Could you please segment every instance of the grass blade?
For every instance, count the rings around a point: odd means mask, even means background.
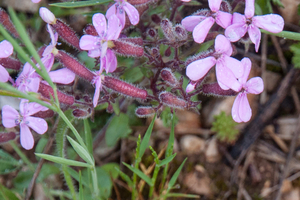
[[[49,5],[52,6],[66,8],[75,8],[91,6],[103,4],[105,3],[112,2],[112,0],[92,0],[88,1],[83,1],[71,2],[55,3]]]
[[[92,165],[94,165],[94,162],[90,155],[81,145],[71,138],[72,137],[67,136],[67,138],[70,143],[78,155],[85,161],[89,164]]]
[[[170,180],[169,184],[168,185],[168,191],[173,187],[181,171],[183,166],[185,163],[187,159],[187,157],[182,163],[178,169],[176,171]]]
[[[89,155],[93,155],[93,144],[92,135],[88,119],[84,119],[83,122],[84,120],[84,126],[85,138],[85,142],[88,149],[88,152],[91,154]]]
[[[140,170],[133,167],[123,162],[123,164],[136,174],[148,184],[148,185],[153,186],[152,180],[146,175],[141,171]]]
[[[153,118],[153,121],[152,119],[151,123],[148,128],[144,136],[140,145],[139,153],[138,157],[139,155],[139,159],[141,159],[145,151],[148,147],[149,142],[152,131],[154,124],[155,118],[156,120],[156,114]]]

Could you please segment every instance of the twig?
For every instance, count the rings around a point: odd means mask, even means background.
[[[261,57],[261,71],[262,69],[261,76],[262,80],[263,78],[264,84],[267,84],[266,77],[266,68],[267,52],[267,48],[268,36],[267,34],[263,34],[261,54],[262,54]],[[260,98],[260,104],[264,104],[267,100],[267,91],[265,90],[261,93]]]
[[[281,176],[279,185],[277,194],[275,200],[280,200],[281,198],[281,188],[285,179],[289,172],[290,162],[292,158],[295,151],[297,140],[298,136],[299,138],[300,130],[300,115],[298,118],[298,124],[295,131],[291,142],[290,149],[286,162],[284,169]]]

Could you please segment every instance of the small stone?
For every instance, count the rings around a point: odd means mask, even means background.
[[[186,135],[188,136],[183,136],[180,141],[180,146],[181,150],[187,153],[188,154],[198,154],[204,151],[205,145],[205,141],[202,139],[196,136],[190,135]]]

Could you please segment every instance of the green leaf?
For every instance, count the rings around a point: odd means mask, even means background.
[[[152,180],[146,175],[141,171],[140,170],[133,167],[123,162],[123,164],[136,174],[148,184],[148,185],[153,186]]]
[[[66,165],[70,166],[87,167],[91,167],[94,166],[86,163],[85,163],[72,160],[63,158],[50,155],[38,153],[35,153],[35,155],[50,161],[57,163]]]
[[[300,43],[296,43],[298,44],[294,44],[290,46],[290,49],[294,54],[292,58],[292,63],[293,63],[295,68],[300,68]]]
[[[75,8],[91,6],[98,5],[110,2],[112,2],[112,0],[91,0],[87,1],[83,1],[71,2],[55,3],[49,5],[52,6],[53,6],[65,8]]]
[[[176,153],[160,161],[160,163],[156,166],[161,167],[164,165],[168,164],[169,163],[175,158],[176,154]]]
[[[123,180],[127,182],[128,186],[131,188],[133,185],[133,183],[129,176],[123,172],[118,168],[114,168],[119,172],[119,174]]]
[[[138,67],[134,67],[126,69],[123,75],[121,76],[123,76],[125,81],[127,81],[131,83],[133,83],[143,78],[144,76],[140,68]]]
[[[82,178],[81,171],[79,171],[79,192],[80,200],[84,200],[83,193]]]
[[[168,197],[178,197],[193,198],[200,198],[200,196],[198,195],[187,194],[177,193],[170,193],[165,195]]]
[[[129,120],[128,116],[123,113],[122,113],[118,116],[114,116],[109,125],[106,132],[105,137],[106,144],[109,146],[114,146],[119,139],[122,138],[126,137],[132,130],[130,128],[129,124]]]
[[[16,170],[21,167],[22,163],[22,161],[20,162],[17,160],[12,156],[4,151],[0,149],[0,167],[0,174],[7,174],[12,172]]]
[[[88,119],[84,119],[83,122],[84,120],[84,126],[85,138],[85,142],[87,146],[89,152],[92,157],[93,153],[93,143],[91,130]]]
[[[173,115],[172,121],[171,130],[168,142],[168,145],[166,151],[166,156],[164,157],[168,157],[172,155],[174,142],[175,138],[174,130],[175,128],[175,115]]]
[[[115,163],[108,163],[101,166],[101,168],[107,172],[107,173],[111,175],[113,179],[117,179],[119,175],[119,171],[118,170],[116,170],[120,168],[119,164]]]
[[[148,147],[149,142],[152,131],[154,124],[154,122],[156,118],[156,113],[151,122],[151,123],[148,128],[141,142],[139,150],[139,159],[141,159],[145,151]]]
[[[70,167],[66,167],[67,172],[77,181],[79,182],[80,178],[79,173],[77,171]],[[86,187],[90,187],[89,186],[88,182],[84,179],[81,180],[82,184]]]
[[[0,183],[0,195],[1,193],[0,198],[2,195],[2,198],[0,199],[7,200],[19,200],[19,198],[9,189],[4,186]]]
[[[70,137],[68,135],[67,138],[70,143],[79,156],[85,161],[91,165],[94,165],[94,161],[91,157],[89,153],[78,143]]]
[[[170,190],[174,185],[182,169],[182,168],[185,163],[187,159],[187,157],[182,163],[180,166],[173,175],[168,184],[168,190]]]
[[[284,6],[280,0],[272,0],[273,4],[278,6],[279,7],[284,8]]]

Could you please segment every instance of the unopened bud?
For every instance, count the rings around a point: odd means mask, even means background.
[[[212,84],[204,84],[202,87],[202,92],[205,94],[211,95],[228,96],[233,96],[237,95],[237,91],[236,93],[235,91],[231,89],[227,90],[223,90],[219,85],[218,83],[214,83]]]
[[[54,116],[54,111],[49,109],[45,111],[42,111],[38,112],[32,116],[36,117],[43,118],[43,119],[50,118]]]
[[[194,84],[190,82],[187,86],[186,89],[186,93],[188,93],[194,90],[195,90],[196,83],[194,83]]]
[[[16,134],[13,132],[5,133],[7,132],[1,132],[0,135],[0,144],[7,142],[16,138]]]
[[[0,58],[0,65],[1,65],[5,68],[9,69],[18,70],[21,68],[22,64],[20,61],[13,58],[7,57],[9,58]]]
[[[135,98],[139,98],[145,100],[147,97],[147,91],[139,88],[135,86],[120,80],[112,77],[106,76],[105,77],[103,83],[104,86],[115,91],[127,96]]]
[[[171,55],[171,49],[172,48],[168,47],[165,52],[164,54],[167,58],[168,57]]]
[[[154,39],[157,37],[157,30],[153,28],[151,28],[147,30],[147,34],[150,35],[148,36]]]
[[[82,109],[76,109],[72,111],[73,116],[80,119],[84,119],[90,116],[92,114],[86,110]]]
[[[90,24],[88,24],[84,29],[84,33],[88,35],[98,36],[98,34],[94,26]]]
[[[140,37],[129,37],[127,38],[120,38],[117,40],[122,41],[128,42],[141,46],[143,46],[143,39]]]
[[[128,0],[128,4],[129,3],[132,5],[136,5],[149,3],[153,0]]]
[[[92,82],[93,78],[94,78],[94,74],[82,64],[80,62],[70,55],[63,51],[59,51],[59,53],[55,55],[55,58],[67,68],[74,72],[76,74],[80,77],[90,82]]]
[[[188,58],[185,63],[186,66],[195,61],[201,59],[205,58],[209,56],[212,56],[214,52],[212,51],[204,51],[206,52],[202,52],[198,54]]]
[[[173,108],[183,109],[188,107],[188,105],[187,101],[184,101],[186,100],[180,98],[173,94],[168,92],[162,92],[159,94],[159,98],[160,100],[163,104]]]
[[[180,41],[186,40],[188,37],[188,35],[186,29],[180,24],[179,24],[175,26],[174,29],[174,34],[176,38]]]
[[[163,68],[165,69],[162,69],[160,74],[162,79],[169,85],[171,86],[175,86],[178,85],[178,81],[175,76],[172,72],[171,69],[167,68]]]
[[[41,7],[39,10],[40,18],[41,16],[42,20],[48,24],[55,24],[56,22],[56,18],[54,14],[48,9],[44,7]]]
[[[15,28],[14,24],[12,23],[8,14],[1,8],[0,9],[0,22],[6,30],[10,32],[15,38],[19,38],[19,35],[16,29]]]
[[[141,106],[137,108],[135,112],[138,117],[143,118],[149,117],[153,116],[156,112],[154,108],[149,106]]]
[[[51,24],[52,27],[65,42],[74,47],[80,50],[79,42],[79,38],[76,33],[73,29],[63,22],[61,20],[57,19],[55,24]]]
[[[160,24],[161,23],[161,19],[157,14],[153,14],[151,17],[152,21],[157,24]]]
[[[113,41],[114,45],[113,50],[117,53],[121,54],[122,55],[129,56],[140,57],[144,55],[144,51],[143,47],[137,45],[130,42],[129,42],[122,40],[117,40]]]
[[[232,9],[230,3],[228,1],[224,0],[221,2],[220,9],[218,10],[225,12],[231,13]]]
[[[165,19],[161,21],[160,25],[164,35],[170,42],[174,42],[175,40],[175,36],[173,32],[173,30],[172,23],[167,19]]]
[[[110,103],[106,109],[107,114],[108,113],[111,113],[111,115],[114,111],[113,107]]]
[[[42,94],[45,97],[50,99],[50,94],[54,100],[54,92],[52,88],[52,87],[41,82],[39,86],[39,88],[38,92]],[[57,95],[60,103],[68,104],[69,105],[73,105],[75,100],[74,101],[74,97],[66,94],[62,92],[57,90]]]
[[[211,11],[207,9],[200,9],[202,10],[198,10],[195,14],[194,12],[194,15],[201,16],[209,16],[210,15],[212,11]]]

